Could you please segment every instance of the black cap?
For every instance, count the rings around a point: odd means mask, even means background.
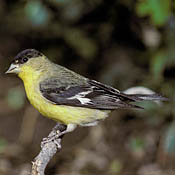
[[[17,54],[12,62],[14,64],[23,64],[29,60],[31,58],[33,58],[38,57],[44,55],[42,53],[34,49],[27,49],[25,50],[24,50]]]

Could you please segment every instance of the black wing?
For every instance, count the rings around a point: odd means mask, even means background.
[[[138,97],[136,97],[128,95],[122,93],[118,90],[109,86],[103,84],[96,81],[92,80],[87,81],[86,85],[65,85],[61,86],[57,84],[57,80],[51,79],[53,80],[50,80],[44,81],[40,83],[40,91],[43,96],[44,97],[48,100],[54,104],[59,105],[67,105],[71,106],[84,107],[98,109],[103,109],[110,110],[120,108],[141,108],[137,106],[132,104],[129,104],[129,102],[134,102],[140,100]]]

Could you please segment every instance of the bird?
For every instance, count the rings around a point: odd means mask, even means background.
[[[76,73],[60,65],[56,64],[52,62],[42,53],[35,49],[25,49],[17,54],[14,58],[9,68],[5,73],[12,73],[17,74],[20,79],[22,79],[25,89],[26,94],[31,104],[44,116],[54,120],[66,126],[66,130],[63,132],[65,133],[73,131],[77,126],[92,126],[97,125],[99,121],[103,120],[108,117],[111,112],[117,109],[127,109],[136,108],[141,109],[143,108],[132,103],[147,100],[166,100],[166,98],[158,94],[127,94],[120,91],[108,85],[106,85],[95,80],[90,79]]]

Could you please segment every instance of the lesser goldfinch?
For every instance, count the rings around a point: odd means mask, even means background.
[[[131,95],[125,94],[114,88],[96,81],[84,77],[66,68],[59,65],[55,64],[48,59],[45,55],[38,51],[34,49],[27,49],[17,54],[17,55],[12,62],[7,72],[5,73],[13,73],[17,74],[23,81],[26,93],[29,100],[32,105],[44,116],[50,118],[67,126],[67,132],[69,132],[76,128],[77,125],[85,126],[89,126],[96,125],[98,121],[106,118],[109,114],[112,111],[119,108],[138,108],[140,107],[130,103],[131,102],[135,102],[143,100],[164,100],[164,97],[160,96],[156,94],[149,95],[137,94]]]

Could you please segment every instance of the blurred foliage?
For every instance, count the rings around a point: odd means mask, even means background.
[[[93,58],[93,57],[95,54],[97,50],[96,46],[93,40],[87,38],[89,37],[85,36],[85,32],[84,34],[80,29],[70,29],[67,31],[65,31],[65,38],[66,42],[68,42],[71,46],[73,48],[77,51],[80,55],[81,56],[85,58]],[[77,41],[78,38],[78,43]]]
[[[27,2],[24,10],[25,12],[26,17],[31,21],[32,25],[37,26],[47,25],[49,20],[50,14],[48,9],[43,5],[41,1],[34,0],[33,2],[33,0],[28,2]]]
[[[165,134],[165,138],[163,146],[164,146],[164,151],[169,154],[171,155],[174,154],[175,156],[175,122],[173,122],[167,129],[166,133]]]
[[[24,91],[17,87],[18,88],[11,88],[8,92],[7,98],[8,104],[10,107],[16,110],[18,110],[24,106],[25,100],[26,99],[25,96]]]
[[[144,141],[141,139],[143,138],[135,137],[131,139],[130,144],[131,149],[133,149],[133,151],[138,151],[143,149],[144,145]]]
[[[7,141],[5,139],[1,138],[0,139],[0,154],[5,151],[3,150],[5,149],[7,145]]]
[[[119,174],[120,173],[122,169],[122,165],[120,161],[118,160],[113,160],[111,163],[109,170],[109,173],[112,174]]]
[[[142,104],[146,111],[131,111],[119,110],[111,114],[111,117],[100,123],[99,126],[89,129],[85,128],[79,128],[74,132],[64,138],[62,151],[52,160],[47,170],[47,174],[76,175],[85,174],[89,175],[93,174],[142,175],[148,175],[153,171],[159,175],[175,174],[174,166],[175,160],[174,150],[175,146],[174,118],[175,114],[174,102],[175,96],[174,90],[175,84],[175,0],[107,0],[44,0],[16,0],[12,1],[8,0],[0,0],[0,39],[0,118],[0,174],[7,175],[25,175],[30,169],[30,162],[39,150],[40,139],[47,135],[55,123],[43,117],[36,118],[38,114],[26,101],[22,83],[16,78],[4,75],[13,57],[20,51],[27,48],[34,48],[40,50],[53,61],[88,77],[95,79],[123,90],[133,86],[145,86],[172,99],[171,102],[156,104],[147,102]]]
[[[168,20],[171,14],[171,0],[141,0],[137,2],[136,8],[137,14],[142,17],[149,15],[151,18],[152,23],[156,25],[161,26],[165,24]]]

